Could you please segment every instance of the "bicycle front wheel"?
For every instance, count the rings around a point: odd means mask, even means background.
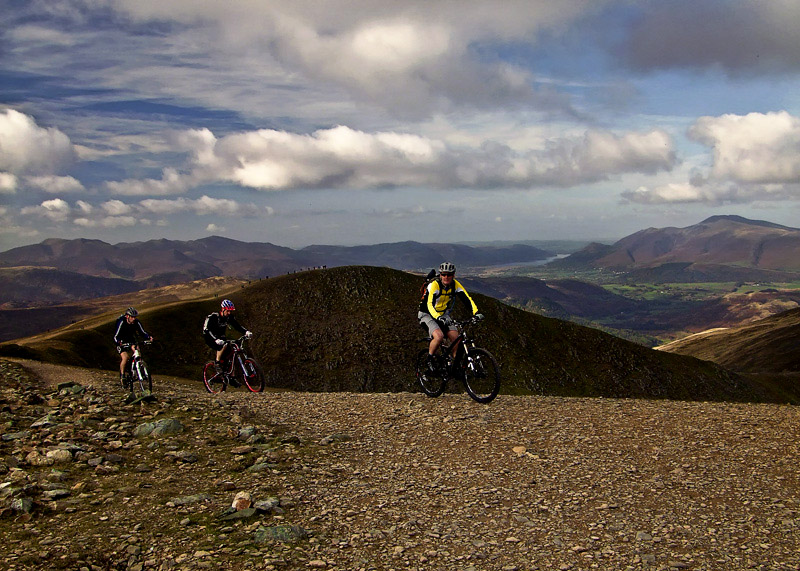
[[[423,349],[418,354],[415,363],[416,378],[423,392],[430,397],[438,397],[443,393],[446,387],[447,378],[439,374],[435,373],[429,370],[428,365],[428,349]]]
[[[263,372],[259,364],[253,358],[247,358],[240,361],[240,370],[236,372],[238,376],[240,376],[243,383],[251,392],[262,392],[265,386],[265,380]]]
[[[463,366],[464,384],[468,393],[475,401],[485,404],[490,402],[498,395],[500,387],[500,370],[496,360],[490,352],[481,348],[474,348],[469,351],[469,355],[464,355],[461,362]]]
[[[226,390],[227,385],[224,381],[222,374],[217,374],[214,361],[210,361],[205,364],[203,371],[203,382],[208,392],[215,394]]]
[[[139,361],[134,368],[135,373],[132,382],[132,390],[140,397],[151,394],[152,390],[152,380],[146,365],[143,361]]]

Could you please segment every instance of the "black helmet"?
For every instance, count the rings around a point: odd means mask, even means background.
[[[125,315],[136,317],[138,316],[138,312],[135,308],[131,307],[130,307],[125,311]]]
[[[439,273],[452,273],[454,274],[456,270],[456,266],[451,262],[443,262],[439,267]]]

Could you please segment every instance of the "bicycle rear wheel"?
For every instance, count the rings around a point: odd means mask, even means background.
[[[240,361],[241,366],[237,373],[244,385],[252,392],[262,392],[265,386],[265,380],[263,372],[259,364],[253,358],[247,358]]]
[[[208,392],[215,394],[226,390],[228,384],[224,382],[223,375],[216,372],[214,361],[210,361],[205,364],[203,371],[203,382]]]
[[[447,378],[439,373],[431,372],[428,368],[428,349],[423,349],[418,354],[415,363],[416,378],[423,392],[430,397],[438,397],[443,393],[446,387]]]
[[[477,402],[486,404],[490,402],[498,395],[500,387],[500,370],[496,360],[490,352],[481,348],[474,348],[469,351],[469,356],[463,356],[460,363],[464,375],[463,382],[468,393]]]

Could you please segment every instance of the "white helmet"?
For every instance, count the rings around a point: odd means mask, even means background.
[[[449,262],[443,262],[439,267],[439,273],[450,273],[454,274],[456,270],[456,266],[453,263]]]

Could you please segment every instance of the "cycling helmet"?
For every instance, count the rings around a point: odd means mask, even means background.
[[[225,310],[226,309],[231,311],[235,311],[235,307],[233,302],[230,300],[226,299],[221,302],[221,309]]]
[[[138,316],[138,312],[135,308],[131,307],[130,307],[126,309],[125,314],[125,315],[129,316],[136,317]]]
[[[453,263],[449,262],[443,262],[439,267],[439,273],[452,273],[454,274],[456,270],[456,266]]]

